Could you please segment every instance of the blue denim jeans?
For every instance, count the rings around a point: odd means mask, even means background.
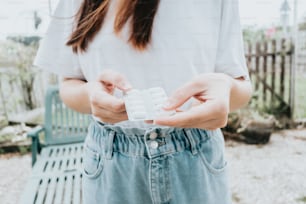
[[[84,145],[83,176],[83,204],[120,204],[227,204],[231,203],[226,170],[226,162],[224,158],[224,141],[223,136],[220,130],[210,131],[198,129],[166,128],[153,128],[149,129],[131,128],[116,126],[104,125],[94,120],[89,127],[89,132]]]

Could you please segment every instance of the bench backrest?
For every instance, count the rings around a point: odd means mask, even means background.
[[[47,145],[64,144],[71,143],[80,142],[84,141],[87,133],[87,129],[91,119],[90,115],[82,114],[72,110],[65,105],[60,98],[59,94],[59,90],[57,86],[53,86],[48,88],[45,100],[45,119],[44,123],[45,131],[45,142]]]

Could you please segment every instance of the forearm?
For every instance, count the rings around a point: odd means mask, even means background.
[[[86,82],[81,80],[75,79],[68,79],[66,78],[61,81],[60,86],[60,96],[63,102],[69,107],[77,111],[85,114],[89,114],[91,113],[91,109],[88,91],[88,86],[90,85]]]
[[[252,86],[250,81],[249,80],[239,79],[232,79],[231,93],[230,96],[230,112],[234,111],[248,104],[249,100],[251,99],[252,93]]]

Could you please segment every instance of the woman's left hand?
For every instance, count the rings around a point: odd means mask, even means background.
[[[154,120],[154,124],[168,126],[191,128],[198,128],[212,130],[226,126],[228,116],[230,109],[230,98],[232,85],[234,79],[227,75],[220,73],[210,73],[208,74],[202,74],[195,78],[191,81],[175,91],[173,95],[169,97],[168,102],[164,108],[166,110],[174,110],[178,108],[192,97],[198,101],[200,105],[192,106],[188,111],[178,112],[174,115],[161,117]]]

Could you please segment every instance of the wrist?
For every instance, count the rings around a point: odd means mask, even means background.
[[[60,94],[61,98],[63,101],[68,107],[81,113],[88,114],[90,113],[90,107],[89,100],[88,100],[86,87],[87,82],[82,80],[74,79],[64,79],[60,84]]]

